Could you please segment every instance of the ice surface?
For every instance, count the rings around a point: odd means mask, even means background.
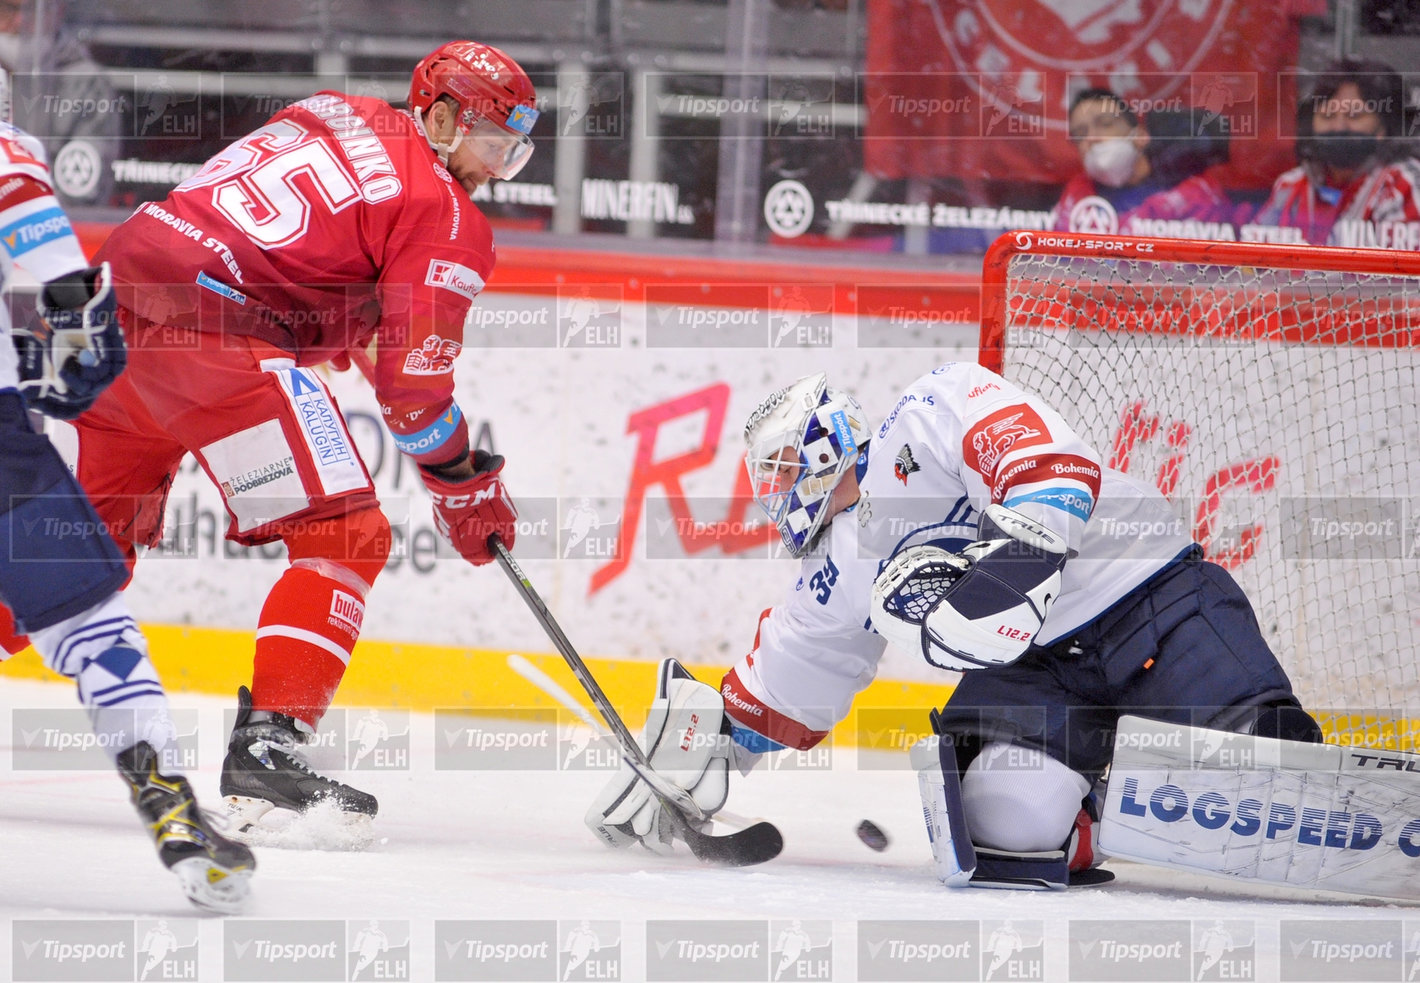
[[[1235,936],[1253,926],[1257,979],[1276,978],[1280,924],[1289,919],[1394,923],[1409,945],[1420,925],[1420,908],[1308,898],[1300,892],[1241,885],[1126,863],[1115,863],[1118,879],[1108,886],[1062,892],[947,891],[934,880],[913,775],[881,752],[860,762],[854,749],[835,749],[832,769],[734,775],[729,806],[740,815],[769,817],[783,830],[787,848],[778,860],[751,870],[702,868],[687,853],[674,858],[605,848],[582,826],[581,814],[609,773],[595,770],[436,770],[436,717],[388,713],[393,731],[408,720],[410,744],[407,769],[348,773],[341,776],[380,797],[376,844],[363,853],[262,849],[247,918],[346,920],[353,931],[374,921],[405,934],[410,946],[410,980],[435,978],[436,920],[558,920],[563,935],[582,919],[620,934],[619,979],[644,979],[654,952],[644,923],[662,920],[766,920],[772,938],[793,919],[831,938],[832,979],[859,979],[861,920],[982,921],[981,941],[998,919],[1044,933],[1045,979],[1067,979],[1071,920],[1190,919],[1197,927],[1224,920]],[[33,919],[135,919],[140,929],[151,921],[196,918],[139,828],[119,780],[110,771],[29,771],[19,728],[10,726],[0,773],[0,979],[12,973],[12,922]],[[208,807],[217,805],[217,773],[225,740],[224,700],[180,694],[174,706],[196,710],[197,767],[190,775]],[[6,680],[0,683],[0,706],[8,723],[14,707],[73,707],[71,686]],[[202,979],[223,979],[225,928],[218,918],[197,923]],[[874,854],[853,832],[862,818],[871,818],[891,839],[886,852]]]

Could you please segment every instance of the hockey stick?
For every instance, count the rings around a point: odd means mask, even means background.
[[[748,866],[771,860],[782,851],[783,841],[779,829],[764,821],[723,836],[711,835],[696,829],[673,797],[663,793],[646,756],[544,603],[499,536],[494,532],[486,542],[513,584],[590,698],[593,704],[624,751],[629,764],[648,784],[652,791],[667,809],[676,831],[696,858],[704,862],[730,866]]]
[[[555,680],[540,668],[518,653],[510,653],[507,658],[508,666],[570,712],[595,733],[603,737],[611,736],[604,725],[600,723]],[[663,794],[671,798],[686,812],[698,819],[709,818],[684,788],[667,780],[657,772],[643,772],[638,770],[637,774],[652,785],[658,786]],[[714,815],[714,820],[738,828],[747,827],[760,820],[746,818],[725,810],[719,810]],[[624,761],[629,757],[623,749],[620,755]]]

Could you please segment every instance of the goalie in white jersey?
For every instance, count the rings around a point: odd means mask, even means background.
[[[936,738],[914,748],[942,878],[964,884],[949,834],[968,835],[981,856],[976,879],[1002,884],[1063,886],[1069,874],[1091,868],[1092,789],[1109,763],[1117,718],[1125,712],[1185,724],[1308,741],[1320,740],[1320,728],[1299,706],[1286,675],[1262,637],[1250,604],[1226,570],[1206,560],[1158,489],[1104,464],[1046,403],[975,363],[948,363],[913,382],[874,433],[856,399],[813,375],[767,397],[744,429],[755,496],[803,567],[782,601],[762,615],[753,649],[723,678],[724,730],[730,740],[651,760],[687,788],[707,812],[724,804],[731,740],[741,767],[761,753],[811,747],[826,737],[874,675],[888,641],[962,677],[947,706],[930,714]],[[658,804],[625,773],[609,785],[586,819],[605,840],[664,848],[668,824],[657,821]],[[660,731],[677,734],[677,692],[661,693],[647,728],[648,745],[659,746]],[[695,703],[704,730],[704,701],[680,694],[679,704]]]

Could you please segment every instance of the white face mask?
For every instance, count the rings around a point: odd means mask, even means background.
[[[1104,140],[1092,145],[1086,153],[1083,162],[1086,173],[1094,180],[1109,187],[1122,187],[1131,182],[1140,153],[1130,137]]]

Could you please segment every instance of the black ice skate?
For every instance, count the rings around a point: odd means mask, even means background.
[[[159,773],[157,752],[146,742],[141,742],[117,755],[118,772],[130,788],[131,799],[157,847],[159,858],[178,878],[187,897],[198,906],[225,913],[237,912],[248,893],[255,860],[248,847],[225,838],[198,809],[188,780]]]
[[[235,835],[247,841],[276,845],[325,847],[360,844],[379,805],[373,796],[316,773],[305,761],[302,746],[307,740],[290,715],[253,709],[249,690],[242,686],[238,692],[239,708],[222,771],[220,790],[226,800]],[[321,820],[306,832],[315,842],[299,842],[303,838],[285,836],[303,816]],[[322,831],[321,824],[337,828]]]

